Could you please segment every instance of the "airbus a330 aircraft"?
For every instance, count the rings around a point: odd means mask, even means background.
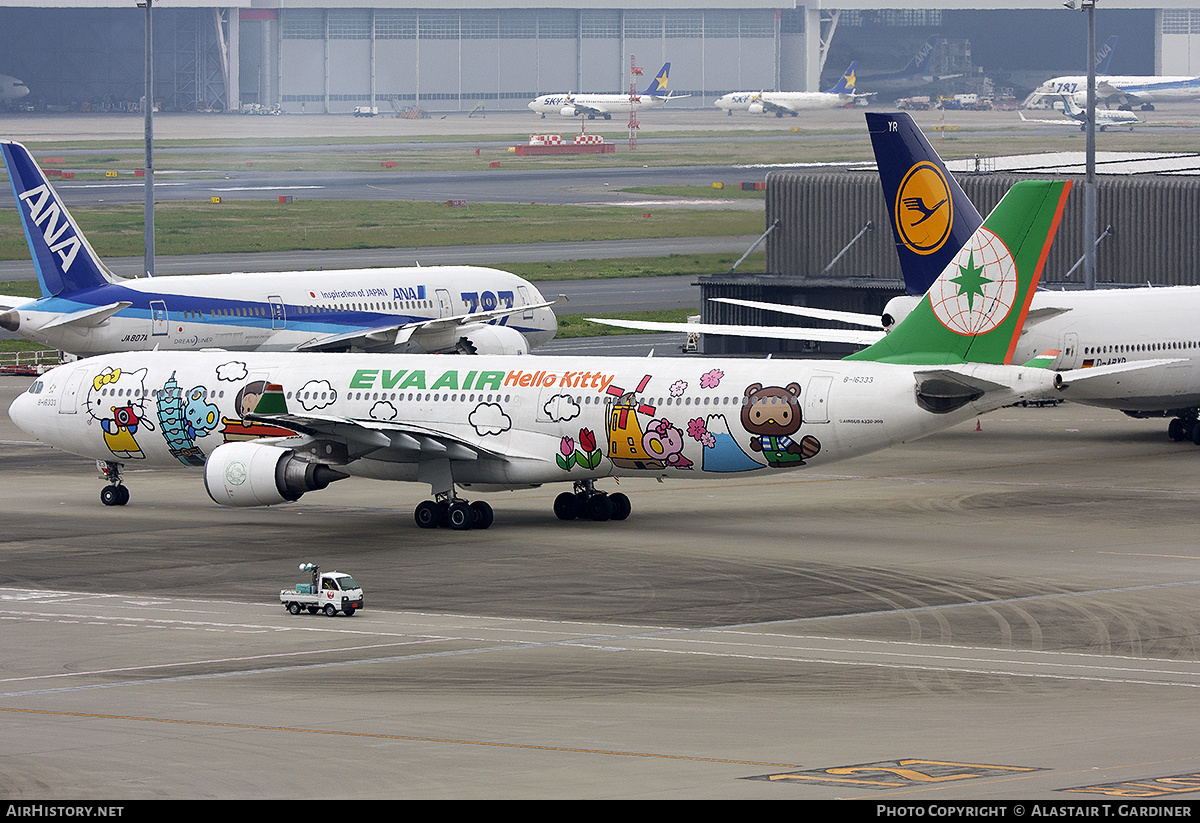
[[[623,519],[631,512],[627,496],[597,491],[595,482],[610,475],[717,479],[761,475],[825,464],[923,436],[991,409],[1105,372],[1056,374],[1043,368],[1008,365],[1069,189],[1069,182],[1026,182],[1013,187],[919,305],[885,340],[841,362],[685,358],[498,357],[458,358],[364,354],[262,354],[139,352],[93,358],[56,368],[41,377],[9,407],[13,422],[51,446],[106,462],[110,481],[101,498],[112,506],[129,501],[118,470],[123,466],[203,466],[206,489],[213,500],[228,507],[286,503],[348,476],[429,483],[435,497],[416,507],[415,520],[422,527],[486,528],[494,517],[488,503],[461,499],[455,489],[513,489],[555,482],[574,484],[554,501],[558,518]]]
[[[1123,364],[1145,367],[1062,386],[1058,396],[1078,403],[1119,410],[1133,417],[1171,417],[1167,434],[1176,441],[1190,440],[1200,446],[1200,286],[1177,286],[1068,291],[1039,291],[1033,295],[1022,332],[1015,342],[1014,362],[1026,362],[1041,357],[1049,368],[1086,371]],[[699,326],[700,332],[872,344],[922,300],[918,296],[960,251],[984,221],[908,113],[866,115],[908,294],[891,299],[880,319],[870,315],[729,299],[724,302],[803,316],[835,320],[874,328],[864,331],[775,327]],[[696,324],[677,324],[671,331],[696,331]]]
[[[855,92],[855,74],[857,65],[856,61],[851,63],[847,70],[835,85],[826,91],[806,92],[732,92],[721,97],[714,104],[719,108],[725,109],[730,114],[735,110],[745,110],[753,114],[772,113],[779,118],[785,115],[798,116],[799,111],[831,109],[847,105],[864,96]]]
[[[565,93],[541,95],[528,103],[528,108],[544,117],[548,113],[556,113],[566,117],[586,116],[589,120],[599,117],[609,121],[613,113],[627,113],[633,110],[650,109],[664,104],[671,99],[681,99],[687,95],[674,97],[667,89],[671,63],[667,61],[641,94],[619,93],[615,94],[595,93]]]
[[[100,260],[26,148],[18,143],[0,143],[42,293],[38,300],[0,295],[0,327],[36,341],[79,355],[138,350],[270,350],[444,352],[522,354],[555,336],[556,317],[534,285],[512,274],[484,267],[452,266],[160,277],[129,280],[116,277]]]
[[[1087,131],[1087,112],[1075,102],[1074,96],[1061,94],[1060,99],[1067,119],[1053,120],[1026,118],[1023,112],[1017,111],[1021,120],[1028,123],[1056,125],[1079,125],[1080,131]],[[1095,113],[1096,128],[1100,131],[1106,131],[1110,128],[1127,128],[1132,131],[1133,127],[1142,123],[1139,117],[1131,111],[1096,108]]]

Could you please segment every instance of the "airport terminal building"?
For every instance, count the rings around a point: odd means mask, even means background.
[[[377,106],[381,112],[519,110],[538,94],[573,91],[620,92],[646,85],[635,66],[648,78],[665,62],[672,62],[669,90],[690,97],[676,105],[705,108],[723,93],[740,90],[802,91],[828,87],[853,59],[860,61],[859,75],[901,67],[933,32],[947,41],[934,72],[961,74],[960,86],[982,79],[1021,90],[1037,76],[1078,71],[1083,55],[1063,53],[1062,43],[1078,28],[1081,42],[1085,16],[1039,0],[921,0],[883,4],[861,0],[782,4],[771,0],[733,0],[708,9],[678,0],[557,0],[532,6],[527,0],[460,0],[431,7],[402,0],[358,0],[336,5],[318,0],[246,0],[239,4],[201,0],[156,0],[153,10],[156,61],[155,98],[162,110],[235,110],[245,106],[279,107],[286,112],[349,112],[360,106]],[[145,11],[131,2],[104,0],[9,0],[0,4],[1,73],[23,79],[31,89],[29,104],[56,110],[112,110],[136,106],[142,96]],[[1098,35],[1121,34],[1113,74],[1200,74],[1200,9],[1197,0],[1105,0],[1097,15]]]

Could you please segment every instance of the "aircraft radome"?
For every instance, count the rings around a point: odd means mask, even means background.
[[[600,492],[595,483],[609,476],[723,479],[817,467],[920,437],[998,407],[1053,391],[1055,384],[1083,379],[1082,374],[1011,365],[1014,347],[1071,184],[1062,182],[1027,182],[1014,186],[930,290],[924,301],[883,341],[842,361],[585,357],[444,357],[425,355],[193,352],[137,352],[96,357],[58,367],[41,376],[10,406],[10,417],[23,430],[56,448],[104,462],[109,480],[100,497],[109,506],[129,502],[121,467],[202,467],[207,494],[222,506],[257,506],[287,503],[349,476],[427,483],[434,495],[414,512],[421,527],[487,528],[494,517],[489,503],[462,499],[457,490],[503,490],[557,483],[573,484],[553,504],[559,519],[624,520],[631,511],[627,495]]]
[[[79,355],[138,350],[194,351],[209,348],[252,351],[369,351],[522,354],[552,338],[558,328],[553,310],[533,285],[511,273],[485,267],[449,266],[183,276],[119,279],[101,261],[26,148],[17,142],[0,142],[42,293],[40,299],[0,296],[0,327],[41,343]]]

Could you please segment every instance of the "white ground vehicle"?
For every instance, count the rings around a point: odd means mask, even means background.
[[[337,572],[320,573],[317,564],[306,563],[299,566],[301,571],[310,571],[312,575],[312,584],[299,584],[292,589],[285,589],[280,591],[280,601],[293,616],[305,609],[312,614],[322,611],[328,616],[335,616],[340,610],[347,616],[352,616],[356,610],[363,608],[363,590],[349,574]]]

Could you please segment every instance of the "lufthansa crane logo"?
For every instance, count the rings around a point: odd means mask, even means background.
[[[926,161],[914,165],[904,177],[898,189],[895,206],[895,221],[901,240],[908,249],[917,254],[926,255],[939,251],[948,238],[953,221],[953,205],[948,183],[942,171],[934,164]]]
[[[1011,312],[1016,301],[1018,289],[1016,264],[1008,248],[998,236],[986,229],[980,229],[968,242],[929,290],[932,309],[940,322],[952,332],[966,336],[986,333],[1003,323]]]

